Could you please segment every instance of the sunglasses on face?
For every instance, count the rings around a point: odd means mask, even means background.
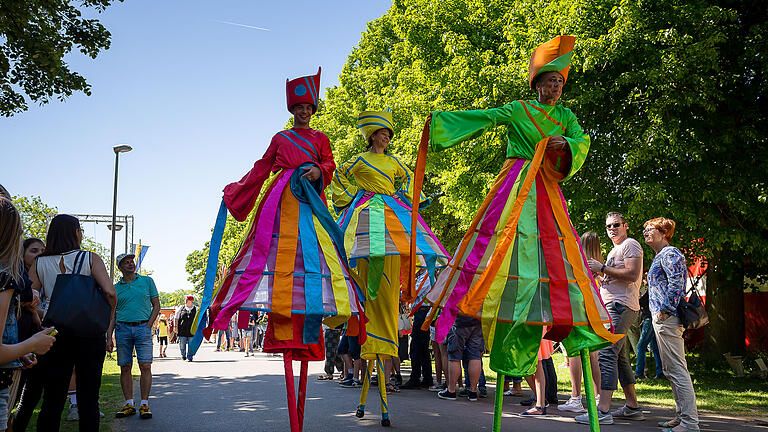
[[[617,228],[621,227],[624,224],[620,223],[615,223],[611,224],[607,224],[606,226],[606,229]]]

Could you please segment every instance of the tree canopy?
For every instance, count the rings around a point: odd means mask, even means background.
[[[48,103],[53,97],[63,100],[74,92],[81,91],[90,96],[90,86],[84,77],[71,69],[63,58],[75,48],[92,59],[110,46],[110,33],[98,20],[83,18],[81,9],[91,9],[101,13],[115,0],[82,0],[77,7],[69,0],[55,2],[34,0],[3,0],[0,5],[0,115],[10,116],[28,109],[28,100],[42,104]]]
[[[768,260],[768,191],[764,174],[768,169],[766,77],[768,70],[767,3],[754,1],[654,0],[555,0],[546,4],[533,0],[396,0],[385,15],[370,22],[346,61],[337,85],[329,89],[311,126],[329,135],[338,164],[366,148],[355,127],[359,111],[392,108],[396,134],[389,149],[413,167],[418,140],[427,114],[435,110],[484,109],[535,96],[526,83],[528,58],[536,46],[557,35],[568,34],[577,36],[574,59],[561,103],[572,109],[593,141],[583,169],[562,186],[573,222],[579,232],[590,230],[601,233],[606,211],[623,211],[631,225],[630,235],[639,238],[643,221],[663,215],[678,222],[674,242],[692,256],[709,258],[707,303],[711,319],[709,342],[722,351],[744,348],[743,289],[745,273],[764,271]],[[445,194],[426,212],[427,220],[448,249],[452,251],[476,212],[504,160],[504,131],[500,128],[481,137],[429,157],[425,190],[428,195]],[[648,248],[646,266],[653,254]]]
[[[21,196],[14,196],[13,202],[21,217],[25,238],[38,238],[45,242],[49,223],[51,218],[58,213],[57,207],[51,207],[43,202],[42,198],[38,196],[27,197]],[[83,250],[87,250],[98,254],[106,265],[109,266],[110,258],[110,250],[90,237],[84,236],[82,242],[81,246]]]

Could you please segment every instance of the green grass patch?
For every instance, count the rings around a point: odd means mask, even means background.
[[[698,410],[716,414],[746,416],[764,416],[768,409],[768,382],[764,379],[744,377],[736,377],[724,363],[713,364],[703,360],[697,354],[688,354],[687,361],[692,378],[697,399]],[[640,403],[644,405],[674,409],[674,402],[669,381],[662,379],[644,379],[637,382],[636,391]],[[561,395],[569,395],[571,388],[570,375],[565,363],[565,356],[558,351],[553,356],[558,378],[558,390]],[[496,373],[490,369],[488,355],[482,360],[487,382],[496,382]],[[614,400],[623,401],[623,392],[619,389],[614,395]],[[653,367],[653,360],[649,357],[648,361]],[[524,381],[523,388],[528,388]]]
[[[114,428],[116,420],[113,414],[120,409],[124,403],[124,400],[120,383],[120,369],[117,364],[115,353],[108,354],[104,362],[102,380],[100,390],[100,410],[106,415],[101,419],[99,431],[104,432],[111,432]],[[61,427],[60,432],[76,432],[78,429],[78,421],[67,421],[66,418],[68,411],[68,401],[62,413]],[[36,430],[37,417],[40,409],[41,401],[36,408],[27,430]],[[134,377],[138,377],[139,372],[138,365],[134,360],[133,369],[133,373]],[[134,393],[138,392],[138,381],[134,378]]]

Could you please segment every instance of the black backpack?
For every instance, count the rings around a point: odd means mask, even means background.
[[[196,313],[196,306],[193,306],[190,310],[186,310],[183,306],[178,316],[178,327],[177,332],[179,336],[188,337],[192,337],[193,335],[191,331]]]

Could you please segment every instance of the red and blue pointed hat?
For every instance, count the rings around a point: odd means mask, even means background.
[[[316,75],[302,77],[291,80],[286,80],[286,89],[287,107],[290,112],[292,106],[301,103],[309,103],[317,110],[319,99],[319,89],[321,70],[320,66]]]

